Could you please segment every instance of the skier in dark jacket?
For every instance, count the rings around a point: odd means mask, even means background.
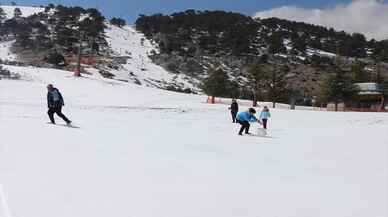
[[[54,115],[55,113],[60,117],[69,125],[71,124],[71,122],[66,116],[62,114],[62,108],[64,105],[64,101],[62,96],[58,89],[56,88],[51,84],[50,83],[47,87],[48,92],[47,96],[48,112],[47,112],[49,117],[52,124],[56,124],[55,123]]]
[[[239,106],[236,100],[234,99],[233,98],[232,103],[229,109],[231,110],[232,119],[233,123],[236,123],[236,120],[237,114],[239,110]]]

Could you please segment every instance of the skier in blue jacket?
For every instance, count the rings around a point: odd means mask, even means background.
[[[263,110],[260,115],[260,118],[259,118],[261,122],[263,125],[264,129],[267,129],[267,126],[268,120],[271,116],[269,109],[266,105],[263,109]]]
[[[250,126],[250,122],[259,122],[259,120],[255,117],[256,111],[255,109],[251,108],[248,111],[244,112],[242,112],[238,113],[237,118],[237,124],[238,122],[241,126],[239,133],[239,135],[243,135],[242,134],[245,129],[245,134],[250,134],[249,131]]]

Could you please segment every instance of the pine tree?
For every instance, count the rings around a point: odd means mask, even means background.
[[[281,66],[268,71],[267,70],[266,80],[267,78],[266,84],[268,91],[268,96],[271,100],[274,108],[276,107],[276,102],[285,94],[287,90],[286,77],[290,70],[288,66]]]
[[[119,27],[122,27],[126,25],[126,21],[123,19],[114,17],[114,18],[111,19],[110,23],[113,25],[115,25]]]
[[[208,73],[210,75],[203,81],[202,88],[205,93],[213,98],[213,102],[215,97],[225,97],[229,95],[229,87],[231,86],[231,82],[227,73],[220,67],[214,69],[210,69]]]
[[[356,97],[358,92],[358,88],[354,84],[349,76],[346,76],[345,72],[336,64],[334,74],[330,74],[323,82],[321,86],[321,100],[327,103],[331,102],[335,104],[335,111],[338,111],[338,107],[339,103],[343,102],[345,103],[351,101]]]
[[[269,37],[268,42],[269,46],[268,49],[271,54],[276,54],[286,52],[287,50],[284,45],[283,41],[283,37],[282,37],[281,33],[275,32],[277,33],[274,33]]]
[[[0,23],[3,23],[6,19],[6,14],[3,9],[3,8],[0,7]]]
[[[305,55],[307,47],[306,39],[303,37],[302,37],[297,34],[293,34],[291,39],[292,47],[292,51],[297,54],[299,52]]]
[[[376,76],[374,80],[374,82],[380,84],[384,83],[384,76],[382,74],[381,65],[382,64],[378,63],[376,65]]]
[[[388,97],[388,80],[385,80],[383,83],[383,92],[385,97]]]
[[[20,8],[15,8],[14,11],[14,18],[20,18],[22,16],[22,12],[21,12]]]
[[[352,74],[353,72],[355,82],[364,83],[362,82],[367,82],[369,81],[369,77],[367,73],[363,68],[364,68],[363,64],[360,62],[358,61],[353,64],[352,63],[351,70]]]
[[[253,107],[256,107],[259,96],[261,96],[265,90],[265,73],[263,69],[263,65],[256,64],[252,64],[249,68],[247,72],[248,85],[250,90],[252,91],[253,99]]]

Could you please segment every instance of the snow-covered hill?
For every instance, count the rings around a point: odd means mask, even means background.
[[[4,6],[0,6],[3,10],[5,14],[6,19],[12,19],[14,16],[14,12],[16,8],[19,8],[22,14],[20,15],[23,17],[27,17],[44,11],[44,8],[40,7],[22,6],[6,6],[2,5]],[[14,40],[9,40],[1,41],[0,39],[0,60],[7,61],[13,61],[17,59],[17,56],[10,51],[11,46],[14,42]]]
[[[234,217],[238,216],[253,217],[260,216],[295,217],[305,216],[356,217],[388,217],[387,205],[388,201],[388,117],[384,114],[335,113],[306,111],[273,110],[268,137],[237,137],[238,126],[231,123],[227,105],[208,105],[204,103],[206,97],[180,94],[101,78],[96,75],[86,75],[81,78],[74,78],[70,72],[57,70],[26,67],[3,66],[15,73],[21,73],[23,81],[0,80],[0,217],[22,216],[57,217],[125,217],[129,216],[146,217]],[[61,90],[65,98],[64,113],[70,117],[79,128],[46,125],[45,85],[52,82]],[[258,127],[253,125],[252,132]]]
[[[66,68],[73,71],[75,67],[77,44],[74,39],[79,37],[78,27],[93,24],[93,28],[83,29],[93,36],[84,41],[84,62],[94,63],[93,67],[86,66],[87,72],[112,78],[114,80],[146,86],[185,92],[201,92],[201,81],[209,75],[209,70],[220,65],[227,73],[234,85],[231,92],[246,92],[247,81],[245,69],[260,56],[268,60],[273,67],[287,65],[289,72],[286,81],[288,87],[299,90],[298,98],[307,98],[311,100],[319,94],[320,84],[324,74],[329,71],[336,55],[333,53],[338,43],[345,45],[354,44],[352,48],[341,49],[345,51],[365,51],[369,54],[360,57],[371,56],[377,47],[384,49],[384,44],[358,42],[350,35],[329,30],[322,27],[276,19],[254,20],[247,16],[230,13],[205,12],[201,15],[199,13],[190,18],[190,11],[163,17],[140,17],[137,23],[137,32],[133,26],[117,27],[104,22],[103,15],[97,11],[63,7],[49,7],[2,6],[8,18],[13,18],[15,8],[20,8],[24,17],[44,11],[44,16],[39,16],[28,19],[17,19],[13,22],[5,22],[4,26],[6,30],[0,38],[0,60],[20,62],[26,64],[46,66],[49,62],[54,67],[62,67],[63,59],[67,60]],[[163,19],[168,19],[178,16],[174,21],[170,20],[171,33],[164,35],[159,27],[164,23]],[[206,20],[230,20],[230,22],[219,22],[215,33],[207,34],[213,30]],[[363,70],[373,68],[373,60],[366,58],[358,58],[365,66]],[[344,58],[343,62],[348,69],[355,59]],[[90,29],[98,29],[98,37],[94,36]],[[244,25],[250,25],[246,30],[252,30],[242,34]],[[358,55],[351,52],[342,54],[349,57]],[[80,24],[93,17],[94,22]],[[228,27],[236,25],[237,30],[233,31]],[[383,66],[382,74],[387,74],[387,70]],[[366,45],[358,49],[357,44]],[[18,28],[27,30],[19,32]],[[270,47],[275,49],[269,53]],[[183,22],[176,22],[182,18]],[[186,23],[193,26],[182,25]],[[158,45],[164,49],[159,50]],[[29,29],[26,25],[34,28]]]
[[[127,80],[148,86],[167,87],[171,85],[176,86],[182,89],[187,88],[195,89],[194,84],[199,82],[186,76],[179,74],[174,74],[167,71],[161,67],[153,63],[149,56],[153,52],[158,52],[158,48],[147,39],[142,34],[138,32],[131,26],[125,26],[121,28],[113,25],[107,24],[106,36],[109,44],[114,53],[113,55],[119,57],[127,57],[129,58],[126,65],[125,63],[120,70],[114,70],[110,71],[115,75],[115,79],[123,80]]]
[[[108,71],[114,75],[114,80],[126,81],[146,86],[161,88],[165,89],[171,87],[183,90],[187,88],[195,91],[199,91],[197,88],[198,81],[187,76],[170,73],[161,67],[153,63],[149,56],[153,52],[158,52],[158,48],[143,36],[145,35],[138,32],[131,26],[125,26],[121,28],[106,23],[107,27],[105,34],[113,57],[124,58],[128,58],[127,63],[122,65],[118,70],[110,69]],[[1,6],[6,14],[7,19],[13,18],[15,8],[20,8],[23,17],[27,17],[34,14],[44,11],[44,8],[38,7],[10,6]],[[17,60],[17,55],[11,52],[11,48],[14,41],[13,39],[5,39],[4,41],[0,41],[0,60],[7,61],[13,61]],[[98,70],[89,67],[88,72],[98,74]]]
[[[22,17],[26,17],[30,16],[34,14],[37,14],[44,11],[46,9],[42,7],[20,6],[0,6],[4,11],[7,19],[10,19],[14,17],[14,12],[16,8],[19,8],[22,13],[21,15]]]

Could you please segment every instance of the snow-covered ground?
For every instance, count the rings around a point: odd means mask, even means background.
[[[307,54],[310,56],[316,55],[320,56],[324,56],[327,57],[332,58],[336,57],[336,54],[320,50],[314,49],[309,48],[308,50],[307,48]]]
[[[72,78],[71,73],[57,70],[4,66],[12,71],[21,73],[25,80],[21,81],[0,80],[0,217],[7,217],[93,217],[120,216],[153,217],[258,217],[309,217],[313,216],[332,217],[388,217],[388,116],[384,114],[360,113],[339,113],[304,111],[274,110],[267,138],[237,136],[238,126],[231,123],[227,105],[205,105],[206,97],[180,94],[89,76],[81,78]],[[45,87],[47,83],[54,83],[62,92],[65,98],[64,113],[70,117],[79,129],[48,125],[46,116]]]
[[[14,44],[14,40],[10,40],[12,41],[8,41],[0,42],[0,60],[7,61],[13,61],[17,59],[17,56],[11,52],[10,47],[11,49],[13,42]]]
[[[112,70],[111,72],[115,75],[117,79],[133,81],[135,79],[144,85],[149,86],[165,87],[171,84],[175,84],[182,88],[188,88],[195,89],[193,83],[199,82],[180,74],[174,74],[167,71],[161,67],[153,63],[149,56],[154,52],[159,52],[158,48],[154,45],[142,34],[138,32],[131,26],[125,26],[121,28],[116,26],[107,24],[106,34],[108,43],[113,51],[115,56],[124,57],[130,57],[126,64],[124,64],[122,70]]]
[[[19,8],[22,13],[21,17],[27,17],[32,15],[37,14],[44,11],[46,9],[42,7],[20,6],[0,6],[4,11],[7,19],[10,19],[14,17],[14,12],[16,8]]]

